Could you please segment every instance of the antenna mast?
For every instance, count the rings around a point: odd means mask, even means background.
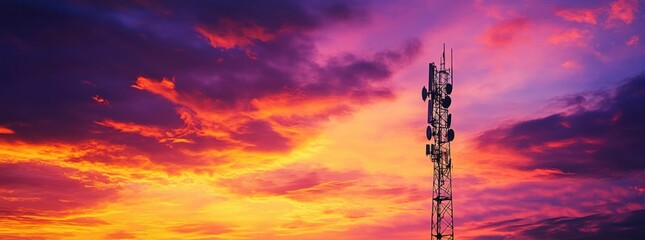
[[[453,89],[453,53],[451,48],[450,55],[450,68],[446,68],[445,45],[444,43],[442,55],[438,69],[434,62],[429,64],[429,70],[428,89],[424,86],[422,90],[422,100],[428,99],[428,115],[426,131],[426,138],[432,143],[426,144],[426,156],[429,156],[433,164],[433,186],[432,207],[431,230],[431,239],[446,239],[453,240],[454,236],[452,185],[452,180],[451,176],[452,168],[450,150],[450,142],[454,139],[455,135],[454,131],[451,127],[452,116],[448,110],[451,104],[451,100],[450,95]]]

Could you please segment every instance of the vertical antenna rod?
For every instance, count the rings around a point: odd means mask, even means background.
[[[440,60],[439,68],[433,63],[429,63],[429,69],[428,88],[422,87],[422,100],[428,99],[428,124],[426,128],[426,137],[431,144],[426,144],[426,156],[429,156],[433,164],[433,178],[431,232],[431,239],[454,239],[454,232],[452,194],[452,181],[451,177],[452,167],[452,161],[450,153],[450,144],[456,135],[451,127],[452,116],[448,109],[451,104],[451,100],[450,95],[453,89],[453,52],[451,48],[450,57],[450,68],[446,69],[445,48],[444,43],[442,57]]]

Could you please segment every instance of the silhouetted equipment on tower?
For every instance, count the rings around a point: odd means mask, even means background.
[[[451,178],[452,166],[452,159],[450,153],[450,142],[454,140],[455,136],[455,131],[451,128],[452,116],[448,109],[452,103],[450,95],[453,91],[453,76],[454,74],[452,62],[453,53],[451,48],[450,56],[451,60],[450,67],[446,69],[445,44],[439,66],[434,63],[429,63],[429,75],[427,89],[424,85],[422,89],[422,97],[423,101],[428,100],[428,125],[426,128],[426,138],[433,143],[425,144],[425,152],[430,158],[433,163],[433,187],[432,208],[431,231],[431,239],[454,239],[454,232],[452,194],[452,182]]]

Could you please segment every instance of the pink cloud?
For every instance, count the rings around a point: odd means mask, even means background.
[[[640,39],[639,35],[634,35],[628,39],[626,43],[627,46],[631,46],[632,47],[638,45],[640,43]]]
[[[581,64],[577,61],[573,60],[566,60],[566,61],[562,63],[562,67],[566,69],[580,69],[582,68]]]
[[[555,9],[555,14],[560,17],[567,21],[578,22],[583,23],[596,24],[597,22],[597,18],[596,11],[589,9],[557,9],[556,11]]]
[[[0,168],[0,191],[2,195],[0,202],[4,217],[12,217],[19,222],[23,217],[43,215],[63,215],[77,209],[88,208],[115,197],[118,189],[108,177],[95,172],[86,172],[69,168],[33,163],[1,163]],[[103,223],[99,220],[90,218],[81,218],[73,220],[69,223],[84,225]]]
[[[635,15],[638,11],[638,0],[618,0],[611,3],[608,15],[607,21],[610,22],[617,21],[621,21],[627,24],[631,24],[636,17]]]
[[[527,28],[529,24],[528,20],[524,18],[517,18],[513,19],[507,20],[490,27],[481,37],[481,38],[488,47],[505,47],[511,45],[514,41],[518,34]]]
[[[244,195],[266,196],[277,195],[287,196],[291,198],[303,200],[312,199],[311,196],[321,196],[328,192],[333,190],[337,191],[351,184],[351,181],[358,178],[363,175],[358,172],[340,172],[334,171],[324,168],[315,168],[299,165],[291,165],[281,169],[249,174],[233,179],[224,180],[220,183],[225,186],[230,187],[233,192]]]
[[[586,43],[584,41],[590,34],[590,32],[586,30],[583,30],[575,28],[565,30],[561,31],[553,35],[549,38],[550,43],[557,45],[567,45],[586,46]]]

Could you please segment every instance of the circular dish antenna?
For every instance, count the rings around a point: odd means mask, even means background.
[[[453,129],[449,129],[447,133],[446,134],[447,139],[449,142],[453,140],[454,140],[455,134],[454,130]]]
[[[445,108],[449,108],[449,107],[451,104],[451,98],[448,96],[446,96],[441,103],[441,105]]]
[[[425,102],[428,96],[428,92],[425,86],[422,88],[422,98],[424,102]]]
[[[431,126],[427,126],[426,130],[426,134],[427,140],[431,140],[433,134],[432,133],[432,128]]]
[[[453,85],[449,83],[445,85],[445,90],[447,94],[451,94],[453,89]]]

